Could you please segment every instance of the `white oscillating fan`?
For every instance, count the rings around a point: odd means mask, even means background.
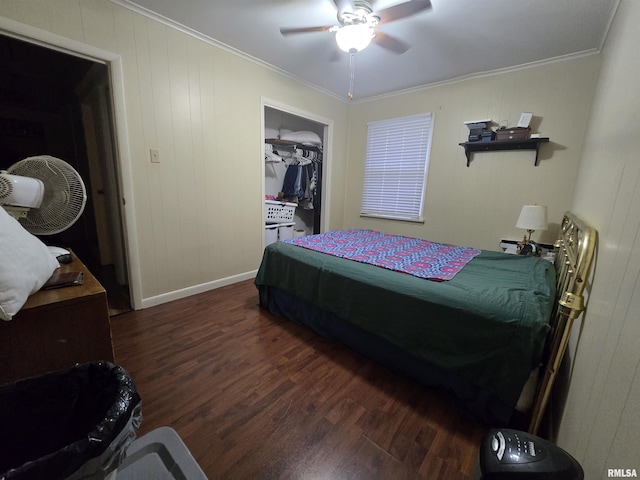
[[[35,235],[51,235],[64,231],[76,222],[84,210],[87,198],[85,186],[78,172],[65,161],[55,157],[45,155],[26,158],[14,164],[5,171],[0,172],[0,204],[12,215],[17,218],[26,230]]]

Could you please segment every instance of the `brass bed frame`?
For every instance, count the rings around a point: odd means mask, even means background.
[[[548,403],[556,376],[565,354],[574,321],[585,310],[585,299],[583,294],[596,251],[597,231],[570,212],[565,212],[562,222],[559,237],[554,246],[557,287],[555,301],[550,322],[551,329],[546,350],[542,376],[534,401],[528,431],[534,435],[538,432]]]

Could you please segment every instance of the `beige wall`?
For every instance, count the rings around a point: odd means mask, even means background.
[[[572,209],[596,227],[599,233],[599,242],[596,272],[577,352],[569,394],[558,440],[560,444],[575,454],[585,468],[585,479],[608,478],[607,469],[634,468],[640,474],[640,314],[640,161],[635,132],[640,132],[640,94],[638,88],[640,73],[640,57],[637,48],[640,43],[640,3],[635,0],[622,0],[602,53],[602,70],[595,97]]]
[[[249,275],[259,266],[264,230],[262,225],[263,197],[261,100],[267,98],[333,121],[335,134],[327,158],[336,160],[331,169],[335,178],[328,178],[333,192],[339,192],[343,186],[348,104],[301,84],[279,73],[163,24],[105,0],[58,0],[54,2],[33,0],[3,0],[0,4],[0,16],[67,38],[120,55],[123,75],[126,119],[132,190],[131,198],[127,198],[127,216],[131,221],[130,235],[135,239],[129,252],[138,268],[134,278],[138,278],[142,306],[161,302],[216,285],[217,281]],[[328,213],[338,227],[342,221],[342,195],[338,193]],[[160,150],[160,164],[149,162],[149,148]]]
[[[640,439],[639,321],[640,313],[638,230],[640,219],[640,161],[633,141],[639,128],[637,82],[640,66],[636,47],[640,40],[635,26],[640,20],[640,3],[623,0],[605,50],[602,75],[599,82],[600,55],[414,91],[349,106],[282,75],[104,0],[1,0],[0,16],[122,55],[133,196],[127,208],[135,221],[133,253],[138,256],[142,296],[146,301],[255,270],[260,260],[262,239],[261,96],[335,121],[331,150],[332,166],[331,228],[359,226],[494,249],[500,236],[518,237],[520,233],[514,226],[521,204],[532,202],[548,204],[551,221],[559,219],[563,210],[572,209],[600,230],[599,258],[559,440],[585,467],[587,478],[606,478],[606,468],[638,468],[637,446]],[[359,218],[366,122],[427,111],[436,113],[424,226]],[[553,143],[543,146],[540,167],[534,167],[530,152],[488,153],[477,155],[468,169],[459,143],[467,136],[463,121],[488,117],[514,125],[522,111],[534,111],[534,126]],[[148,160],[148,148],[159,148],[162,163],[153,166]],[[549,240],[556,234],[552,230],[538,239]]]
[[[500,238],[520,238],[524,232],[514,228],[522,205],[529,203],[548,205],[550,222],[555,223],[549,231],[534,233],[533,239],[552,242],[557,233],[557,225],[564,211],[570,208],[592,98],[595,88],[599,65],[599,56],[587,56],[582,58],[430,88],[426,88],[354,105],[351,109],[349,129],[349,162],[345,206],[345,225],[355,226],[421,237],[436,241],[496,250]],[[423,225],[359,217],[367,128],[368,121],[432,111],[435,116]],[[514,127],[523,111],[533,112],[532,130],[550,138],[550,143],[541,146],[539,167],[534,166],[534,152],[526,151],[476,153],[467,168],[463,148],[457,144],[466,140],[469,132],[463,121],[488,118]]]

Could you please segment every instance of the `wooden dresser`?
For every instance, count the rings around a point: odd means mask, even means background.
[[[0,384],[23,378],[73,366],[74,364],[101,360],[114,361],[106,293],[103,287],[76,256],[72,253],[74,261],[59,268],[63,271],[83,271],[84,280],[82,285],[40,291],[30,296],[24,306],[11,321],[0,321]]]

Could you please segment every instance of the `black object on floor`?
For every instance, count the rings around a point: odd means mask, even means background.
[[[506,479],[523,480],[527,479],[536,480],[584,480],[584,473],[582,467],[570,454],[551,442],[528,433],[510,429],[493,429],[486,435],[481,444],[479,453],[481,480],[495,480]]]

